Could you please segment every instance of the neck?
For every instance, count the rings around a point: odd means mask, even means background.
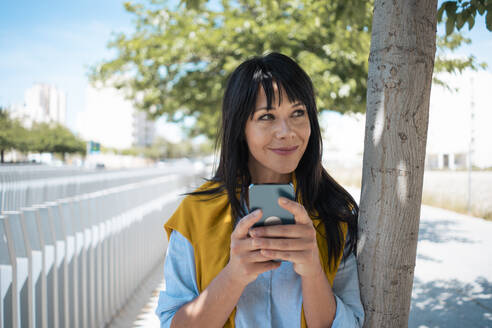
[[[251,177],[251,182],[255,184],[276,183],[287,183],[291,182],[292,178],[292,173],[281,174],[264,168],[259,168],[249,164],[249,169]]]

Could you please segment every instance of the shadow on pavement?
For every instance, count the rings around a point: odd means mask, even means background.
[[[429,261],[439,263],[443,263],[443,261],[433,257],[417,253],[417,260]]]
[[[440,327],[492,327],[492,283],[484,277],[478,277],[473,284],[467,283],[465,284],[456,280],[445,281],[441,280],[424,283],[416,278],[414,282],[408,328],[425,327],[429,328]]]
[[[477,243],[471,239],[464,237],[460,237],[460,235],[463,235],[462,230],[456,229],[457,224],[456,221],[443,219],[442,220],[422,221],[420,223],[419,230],[419,234],[418,241],[429,241],[435,243],[457,242],[464,243]]]

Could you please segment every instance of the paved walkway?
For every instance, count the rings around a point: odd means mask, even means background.
[[[158,318],[154,313],[157,303],[159,291],[165,289],[165,282],[163,278],[163,271],[164,261],[163,261],[157,265],[145,281],[146,281],[133,296],[129,302],[125,306],[115,317],[106,328],[128,328],[132,327],[159,328],[160,326]]]
[[[460,327],[492,327],[492,222],[428,206],[422,205],[418,247],[409,324],[409,328]],[[138,293],[109,327],[159,327],[159,322],[154,314],[159,290],[163,290],[165,286],[163,279],[163,264],[160,264]]]
[[[412,302],[409,323],[409,327],[492,327],[492,222],[428,206],[422,206],[416,264],[412,296]]]

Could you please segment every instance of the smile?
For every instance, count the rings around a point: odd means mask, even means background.
[[[293,153],[297,150],[299,146],[293,146],[291,147],[271,148],[270,149],[270,150],[279,155],[289,155]]]

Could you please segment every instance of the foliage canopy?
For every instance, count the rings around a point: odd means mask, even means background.
[[[163,116],[170,121],[182,121],[185,117],[193,116],[197,123],[188,131],[192,135],[203,134],[213,138],[219,125],[221,102],[227,78],[234,68],[248,57],[274,51],[289,55],[301,65],[311,77],[316,89],[317,103],[320,110],[328,109],[340,112],[365,112],[366,86],[371,33],[373,1],[348,0],[344,1],[319,1],[299,0],[283,1],[261,0],[212,1],[188,0],[175,7],[171,7],[163,0],[151,0],[143,3],[125,3],[126,10],[135,15],[135,30],[131,35],[117,34],[108,46],[118,51],[116,58],[93,66],[90,75],[91,79],[124,90],[128,98],[133,100],[136,107],[147,112],[154,118]],[[479,66],[474,57],[451,60],[436,56],[436,71],[460,71],[468,66],[475,69]],[[468,40],[458,35],[452,34],[440,39],[439,49],[450,49]]]
[[[446,35],[450,35],[454,31],[455,27],[459,31],[467,22],[469,30],[473,28],[477,14],[481,15],[485,15],[485,20],[486,28],[490,31],[492,31],[492,0],[456,0],[443,2],[439,8],[437,15],[438,15],[438,21],[444,21],[444,13],[446,13]]]

